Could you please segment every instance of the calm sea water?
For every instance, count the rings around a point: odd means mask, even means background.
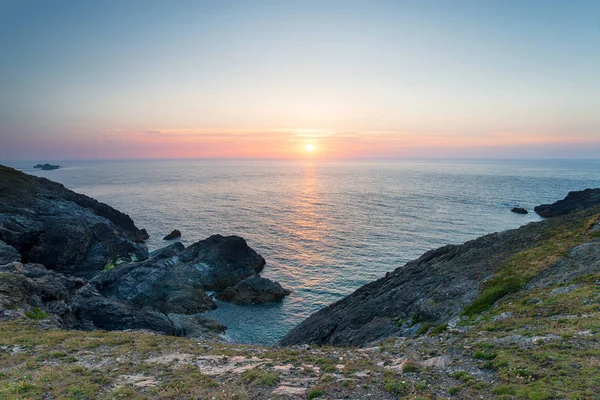
[[[600,186],[600,161],[417,161],[328,163],[272,161],[177,161],[60,162],[65,168],[53,171],[32,170],[30,163],[12,165],[27,172],[57,181],[78,192],[84,193],[129,214],[140,228],[146,228],[151,235],[148,246],[151,250],[165,245],[161,238],[175,228],[181,230],[183,243],[187,245],[216,233],[240,235],[268,261],[263,276],[276,280],[294,292],[280,304],[238,306],[219,302],[219,308],[207,314],[229,327],[228,336],[234,342],[272,344],[310,314],[429,250],[443,245],[460,243],[484,234],[516,227],[540,219],[535,214],[519,215],[509,212],[512,206],[521,206],[531,210],[535,205],[563,198],[568,191]]]

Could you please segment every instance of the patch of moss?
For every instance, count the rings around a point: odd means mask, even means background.
[[[308,394],[308,395],[307,399],[310,400],[317,398],[325,394],[325,391],[321,389],[317,388],[313,388]]]
[[[48,317],[48,314],[44,312],[44,311],[37,307],[34,307],[32,311],[30,312],[25,312],[25,316],[30,319],[35,320],[39,320],[44,319]]]

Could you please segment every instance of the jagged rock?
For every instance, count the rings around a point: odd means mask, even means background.
[[[511,212],[519,214],[528,214],[528,211],[524,208],[519,207],[515,207],[511,209]]]
[[[239,304],[261,303],[277,301],[292,293],[289,290],[285,289],[278,283],[262,277],[258,275],[254,275],[241,281],[232,287],[228,288],[217,296],[218,299]]]
[[[551,204],[545,204],[537,206],[533,210],[542,217],[549,218],[567,214],[579,210],[600,204],[600,188],[594,189],[586,189],[582,191],[570,191],[564,199]]]
[[[135,243],[148,236],[146,232],[138,229],[127,215],[86,196],[71,191],[59,184],[43,178],[34,177],[4,166],[0,166],[0,240],[13,247],[19,252],[24,262],[39,262],[51,269],[82,277],[89,278],[101,271],[110,262],[116,258],[129,259],[133,255],[138,259],[147,258],[147,249]]]
[[[68,318],[69,307],[60,307],[57,302],[71,303],[74,292],[79,288],[85,285],[85,281],[79,278],[67,276],[53,271],[49,271],[39,264],[24,264],[17,262],[0,266],[0,309],[12,309],[25,306],[36,307],[46,310],[46,305],[50,304],[50,307],[54,307],[55,311],[60,309],[61,313],[57,316]]]
[[[17,250],[13,247],[8,245],[0,240],[0,265],[7,264],[16,261],[21,261],[21,256]]]
[[[163,240],[173,240],[181,237],[181,232],[178,230],[173,230],[173,231],[164,237]]]
[[[104,297],[91,285],[87,285],[77,291],[73,306],[76,319],[82,323],[82,327],[86,326],[84,321],[89,321],[87,328],[91,327],[108,330],[145,329],[171,335],[192,337],[207,340],[223,341],[218,335],[223,332],[226,328],[214,321],[199,316],[191,315],[166,314],[138,308],[128,304]]]
[[[205,240],[200,241],[186,248],[180,243],[176,243],[152,253],[149,259],[141,262],[124,264],[96,276],[90,282],[104,296],[141,307],[148,307],[164,313],[193,314],[217,307],[214,301],[206,294],[206,290],[222,290],[239,282],[248,277],[253,277],[264,266],[264,259],[248,246],[244,239],[234,236],[225,237],[220,235],[214,235]],[[269,281],[271,285],[264,286],[263,298],[274,298],[278,287],[282,290],[279,284]],[[255,299],[261,290],[257,285]]]
[[[223,290],[238,283],[242,280],[262,271],[265,264],[264,258],[249,247],[244,239],[238,236],[228,236],[214,235],[206,239],[195,243],[186,248],[179,257],[181,262],[194,266],[203,275],[203,286],[208,290]]]
[[[92,285],[87,284],[85,280],[48,270],[39,264],[25,264],[14,262],[0,266],[0,311],[22,309],[31,311],[35,307],[48,314],[52,326],[69,329],[104,329],[108,330],[145,329],[172,335],[193,337],[221,341],[219,335],[225,330],[223,326],[212,320],[193,315],[165,314],[141,308],[102,296]]]
[[[149,258],[154,260],[167,259],[172,257],[177,256],[186,248],[181,242],[175,242],[163,248],[158,249],[153,251],[149,253]]]
[[[582,221],[600,212],[600,206],[580,211],[580,212],[525,225],[518,229],[487,235],[457,246],[446,246],[426,253],[418,259],[410,262],[382,278],[360,288],[350,295],[312,315],[292,330],[280,341],[281,345],[315,344],[322,345],[361,346],[393,335],[412,336],[418,323],[442,324],[460,315],[466,305],[470,305],[480,292],[481,283],[495,272],[496,268],[508,258],[525,249],[533,247],[553,237],[552,232],[574,221]],[[568,257],[550,268],[530,284],[535,285],[537,281],[545,285],[567,281],[583,274],[600,270],[598,263],[600,242],[594,241],[573,248]]]
[[[34,177],[0,165],[0,316],[17,314],[7,311],[20,308],[29,312],[36,307],[49,315],[46,325],[83,329],[146,329],[163,333],[221,340],[218,336],[226,327],[196,314],[216,306],[205,290],[222,290],[260,272],[266,261],[246,244],[245,240],[236,236],[224,237],[217,234],[186,248],[179,242],[148,254],[146,248],[136,243],[148,237],[147,232],[136,227],[128,216],[89,197],[72,192],[61,185],[42,178]]]

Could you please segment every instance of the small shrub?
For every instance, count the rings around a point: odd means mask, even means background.
[[[115,267],[116,269],[116,264],[113,260],[107,262],[102,272],[107,272],[113,270]]]
[[[445,324],[441,324],[432,329],[431,334],[434,335],[438,335],[442,333],[448,329],[448,325],[446,322]]]
[[[402,372],[405,373],[417,372],[419,369],[419,367],[415,364],[409,361],[405,363],[402,368]]]
[[[501,385],[495,388],[494,388],[492,392],[497,395],[516,395],[517,393],[517,387],[514,385]]]
[[[310,391],[307,398],[309,400],[322,396],[324,394],[325,394],[324,390],[315,388]]]
[[[243,376],[243,380],[247,383],[259,382],[266,386],[274,386],[279,380],[278,375],[274,373],[261,370],[254,369],[245,372]]]
[[[393,380],[387,380],[385,381],[384,382],[384,389],[388,392],[392,393],[399,396],[408,394],[409,390],[409,387],[407,383]]]
[[[474,358],[484,360],[491,360],[495,359],[497,355],[495,352],[490,352],[478,351],[474,353]]]
[[[466,382],[474,380],[474,377],[469,373],[465,371],[458,371],[451,376],[455,379],[457,379]]]
[[[451,396],[454,396],[460,389],[460,387],[456,386],[450,387],[448,391]]]
[[[33,307],[33,311],[25,313],[25,316],[30,319],[35,320],[39,320],[44,319],[48,317],[48,314],[44,312],[44,311],[37,307]]]
[[[421,326],[416,333],[417,336],[423,335],[427,333],[428,332],[430,328],[434,326],[434,324],[429,322],[424,322]]]
[[[339,369],[333,365],[326,365],[324,368],[324,372],[335,372]]]

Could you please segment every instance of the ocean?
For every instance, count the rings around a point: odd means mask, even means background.
[[[266,344],[273,344],[307,316],[432,249],[449,244],[457,244],[488,233],[514,228],[541,219],[532,212],[534,205],[553,202],[564,197],[568,191],[600,186],[600,161],[496,160],[492,161],[464,160],[357,161],[352,162],[222,160],[154,160],[150,161],[87,161],[59,162],[64,168],[52,171],[42,171],[31,168],[35,163],[8,163],[26,172],[54,180],[73,190],[90,196],[130,215],[138,227],[147,229],[151,236],[147,244],[150,250],[167,245],[161,238],[175,228],[182,232],[182,242],[187,245],[215,234],[241,236],[268,261],[262,276],[275,280],[293,292],[280,303],[260,305],[238,306],[217,301],[219,308],[205,314],[228,326],[227,336],[232,342]],[[514,206],[524,207],[531,212],[523,216],[509,211]]]

